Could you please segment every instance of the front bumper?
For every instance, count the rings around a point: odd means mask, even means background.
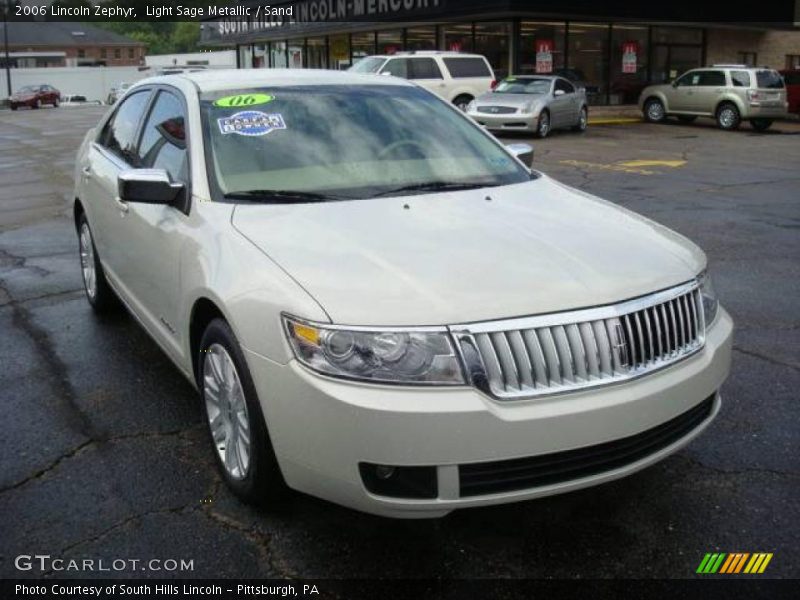
[[[247,358],[281,469],[289,487],[356,509],[384,516],[414,518],[443,516],[454,509],[513,502],[575,490],[623,477],[658,461],[687,444],[703,430],[719,411],[720,400],[716,393],[730,370],[733,322],[721,307],[719,317],[707,331],[705,348],[690,357],[651,375],[629,382],[564,395],[519,401],[495,401],[472,388],[422,388],[379,386],[348,382],[317,376],[294,361],[284,366],[247,351]],[[525,489],[474,495],[461,494],[459,466],[529,457],[595,446],[651,430],[691,410],[708,397],[714,397],[708,416],[674,442],[634,461],[603,472]],[[438,487],[435,499],[402,499],[376,495],[367,491],[359,472],[359,463],[405,466],[435,466]]]
[[[468,113],[468,116],[481,125],[492,131],[513,131],[536,132],[538,125],[538,114],[524,113],[499,114],[497,115],[473,111]]]

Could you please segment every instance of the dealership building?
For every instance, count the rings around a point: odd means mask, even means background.
[[[274,1],[266,10],[262,1],[241,0],[236,15],[203,21],[202,44],[209,47],[235,47],[238,68],[318,68],[345,69],[364,56],[408,51],[443,50],[478,53],[487,57],[499,78],[512,74],[563,73],[584,82],[592,105],[632,104],[647,83],[670,81],[687,69],[717,63],[736,63],[777,68],[800,68],[800,0],[781,0],[754,5],[752,20],[732,23],[729,2],[674,0],[665,4],[626,0],[545,2],[534,0],[316,0]]]

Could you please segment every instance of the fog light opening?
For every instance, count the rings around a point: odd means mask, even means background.
[[[395,467],[383,465],[375,465],[375,473],[378,478],[382,480],[388,480],[394,475],[396,471]]]

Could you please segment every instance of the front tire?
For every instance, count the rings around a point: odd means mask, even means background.
[[[585,132],[588,126],[588,110],[585,106],[581,108],[578,123],[573,127],[573,131],[580,132]]]
[[[751,127],[756,131],[761,132],[765,131],[772,125],[773,121],[772,119],[759,118],[755,118],[750,121]]]
[[[651,98],[644,104],[644,116],[647,121],[651,123],[661,123],[665,121],[666,117],[665,107],[659,99],[655,98]]]
[[[549,111],[543,110],[540,115],[537,123],[536,136],[542,139],[546,138],[549,134],[551,130],[551,123]]]
[[[733,104],[729,102],[725,102],[718,107],[716,114],[716,120],[719,128],[728,131],[737,129],[741,122],[741,117],[738,108]]]
[[[469,105],[473,99],[470,95],[460,95],[453,100],[453,104],[463,112],[466,112]]]
[[[36,99],[33,104],[32,107],[34,109],[39,109],[41,106],[41,101],[38,99]]]
[[[85,293],[88,301],[94,311],[99,314],[108,312],[117,306],[117,299],[107,281],[94,244],[92,233],[85,215],[81,214],[78,221],[78,230],[81,270]]]
[[[207,327],[201,341],[198,358],[199,386],[202,396],[202,404],[218,468],[229,488],[246,503],[273,506],[285,497],[287,488],[277,463],[254,385],[241,349],[229,325],[222,319],[215,319]]]

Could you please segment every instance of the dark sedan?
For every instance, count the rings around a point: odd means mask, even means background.
[[[59,106],[61,98],[60,91],[49,85],[35,85],[22,87],[10,97],[9,102],[11,110],[15,110],[19,107],[24,106],[37,109],[46,104],[50,104],[55,107]]]

